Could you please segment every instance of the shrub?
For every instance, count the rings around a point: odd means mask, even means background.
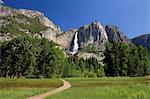
[[[83,72],[82,74],[81,70],[74,70],[72,74],[72,77],[83,77]]]
[[[101,66],[100,69],[97,70],[97,77],[104,77],[105,75],[104,66]]]
[[[90,77],[88,78],[97,77],[96,73],[91,72],[87,71],[84,72],[84,77]]]

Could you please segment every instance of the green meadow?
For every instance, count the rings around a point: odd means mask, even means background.
[[[104,77],[100,78],[65,78],[66,81],[71,82],[69,83],[73,86],[71,88],[64,91],[48,97],[45,99],[150,99],[150,77]],[[62,82],[58,79],[38,79],[12,78],[0,78],[0,99],[24,99],[27,97],[35,95],[48,91],[52,90],[60,86],[62,86]]]
[[[150,99],[150,78],[148,77],[113,77],[109,78],[67,78],[66,80],[70,82],[72,86],[71,88],[61,93],[49,97],[46,99]]]
[[[16,78],[11,78],[13,79],[7,78],[0,78],[0,99],[23,99],[29,96],[38,95],[36,94],[42,93],[47,91],[52,90],[62,85],[62,82],[58,79],[32,79],[18,78],[20,79]]]

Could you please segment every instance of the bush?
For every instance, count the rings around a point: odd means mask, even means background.
[[[101,66],[100,69],[97,70],[97,77],[104,77],[105,75],[104,66]]]
[[[83,72],[82,74],[81,70],[74,70],[72,74],[72,77],[83,77]]]
[[[97,77],[96,73],[91,72],[87,71],[84,72],[84,77],[89,77],[90,78]]]

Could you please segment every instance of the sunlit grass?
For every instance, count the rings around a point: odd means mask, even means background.
[[[150,78],[148,77],[131,77],[133,78],[127,77],[119,77],[112,78],[113,77],[109,78],[75,78],[65,79],[72,83],[72,88],[69,89],[61,93],[49,97],[46,99],[150,99],[150,94],[149,96],[150,90]]]
[[[29,96],[31,96],[47,91],[52,89],[46,88],[11,88],[7,89],[9,88],[3,88],[5,89],[0,89],[0,99],[23,99]]]
[[[29,96],[37,95],[38,94],[44,92],[49,91],[58,87],[62,85],[62,82],[58,79],[24,79],[20,78],[22,79],[12,78],[13,79],[7,78],[0,78],[0,99],[23,99]]]

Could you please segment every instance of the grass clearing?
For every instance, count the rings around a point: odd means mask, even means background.
[[[62,85],[62,82],[58,79],[33,79],[17,78],[0,78],[0,99],[23,99],[29,96],[31,96],[44,92],[54,89]]]
[[[149,96],[150,90],[150,78],[148,77],[114,77],[107,78],[108,77],[104,78],[70,78],[64,79],[70,82],[72,86],[73,87],[61,93],[49,97],[46,99],[150,99],[150,94]]]

